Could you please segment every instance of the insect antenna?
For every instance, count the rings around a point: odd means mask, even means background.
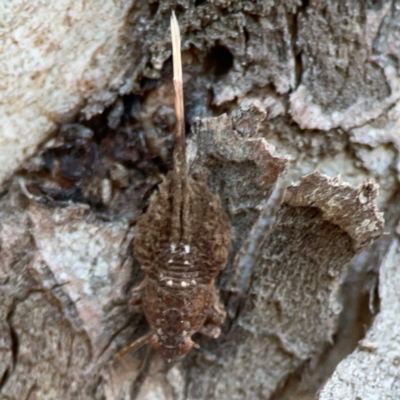
[[[171,18],[171,27],[172,49],[173,66],[174,78],[173,78],[175,93],[175,104],[176,126],[174,141],[174,159],[173,182],[173,209],[172,218],[171,241],[172,246],[176,247],[181,241],[182,236],[185,240],[186,244],[190,243],[191,230],[190,227],[188,185],[186,157],[185,132],[184,103],[181,52],[181,44],[180,31],[177,19],[173,11]]]

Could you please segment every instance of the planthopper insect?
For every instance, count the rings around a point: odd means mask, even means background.
[[[198,332],[211,338],[217,338],[220,334],[220,325],[224,322],[226,314],[219,301],[214,282],[217,275],[226,265],[231,239],[229,220],[222,208],[220,198],[209,190],[204,178],[197,180],[189,174],[186,160],[183,88],[179,25],[173,12],[171,19],[171,27],[175,98],[176,129],[174,139],[174,166],[159,186],[158,191],[151,198],[147,212],[139,218],[137,234],[134,240],[134,251],[146,276],[139,286],[133,289],[130,307],[133,312],[143,312],[150,326],[150,332],[137,340],[116,355],[121,357],[133,349],[143,344],[149,344],[168,361],[179,360],[193,348],[200,347],[190,339],[194,333]]]

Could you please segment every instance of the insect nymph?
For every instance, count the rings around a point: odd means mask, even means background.
[[[183,89],[179,27],[174,13],[171,18],[175,99],[176,126],[173,170],[164,178],[157,193],[152,196],[147,212],[139,218],[137,234],[134,241],[134,251],[146,275],[143,282],[133,290],[130,305],[132,311],[144,313],[150,326],[150,332],[117,354],[120,357],[141,344],[148,343],[162,355],[164,359],[171,361],[180,359],[194,347],[199,348],[190,337],[197,332],[216,339],[220,334],[220,326],[225,319],[225,311],[219,301],[214,282],[217,275],[226,265],[231,238],[229,220],[222,208],[220,198],[212,193],[204,180],[197,180],[188,174],[185,149]]]

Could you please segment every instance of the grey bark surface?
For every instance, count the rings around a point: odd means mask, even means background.
[[[330,380],[319,394],[318,399],[357,398],[396,399],[400,397],[400,385],[397,372],[400,355],[398,343],[399,331],[399,320],[393,310],[399,308],[399,267],[400,263],[399,242],[395,238],[390,244],[380,267],[379,279],[380,283],[379,289],[380,301],[380,311],[364,339],[359,342],[357,349],[338,366]]]
[[[0,147],[2,194],[0,203],[0,398],[9,400],[32,399],[340,399],[395,399],[400,397],[399,291],[400,236],[399,181],[399,110],[400,86],[398,66],[400,20],[399,5],[395,2],[333,1],[159,1],[109,2],[105,0],[84,5],[68,1],[59,4],[52,27],[48,23],[48,4],[5,10],[5,30],[0,34],[5,52],[0,58],[4,73],[0,78],[7,103],[0,105]],[[113,355],[149,330],[144,317],[127,309],[131,290],[144,277],[131,249],[137,220],[171,161],[171,134],[174,128],[169,21],[171,10],[176,10],[182,33],[183,60],[190,173],[207,177],[211,190],[219,195],[231,222],[233,241],[228,264],[216,283],[228,315],[219,339],[193,338],[200,346],[179,363],[168,364],[146,346],[118,360]],[[35,65],[34,75],[26,65]]]

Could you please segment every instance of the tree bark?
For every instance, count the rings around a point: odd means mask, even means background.
[[[98,1],[80,3],[68,1],[33,4],[27,0],[4,9],[1,64],[3,98],[8,100],[0,106],[3,129],[0,133],[0,177],[3,195],[0,199],[0,398],[10,400],[31,399],[338,399],[399,399],[399,300],[398,276],[399,254],[399,115],[398,30],[400,15],[394,2],[332,1],[178,1]],[[217,341],[194,335],[200,349],[191,351],[182,362],[168,364],[146,346],[117,361],[115,353],[149,330],[145,317],[128,311],[130,292],[144,278],[132,249],[136,221],[146,207],[150,195],[170,167],[174,125],[169,16],[175,10],[181,27],[189,162],[191,174],[206,177],[212,191],[219,194],[231,222],[233,241],[227,266],[218,278],[217,285],[228,316]]]

